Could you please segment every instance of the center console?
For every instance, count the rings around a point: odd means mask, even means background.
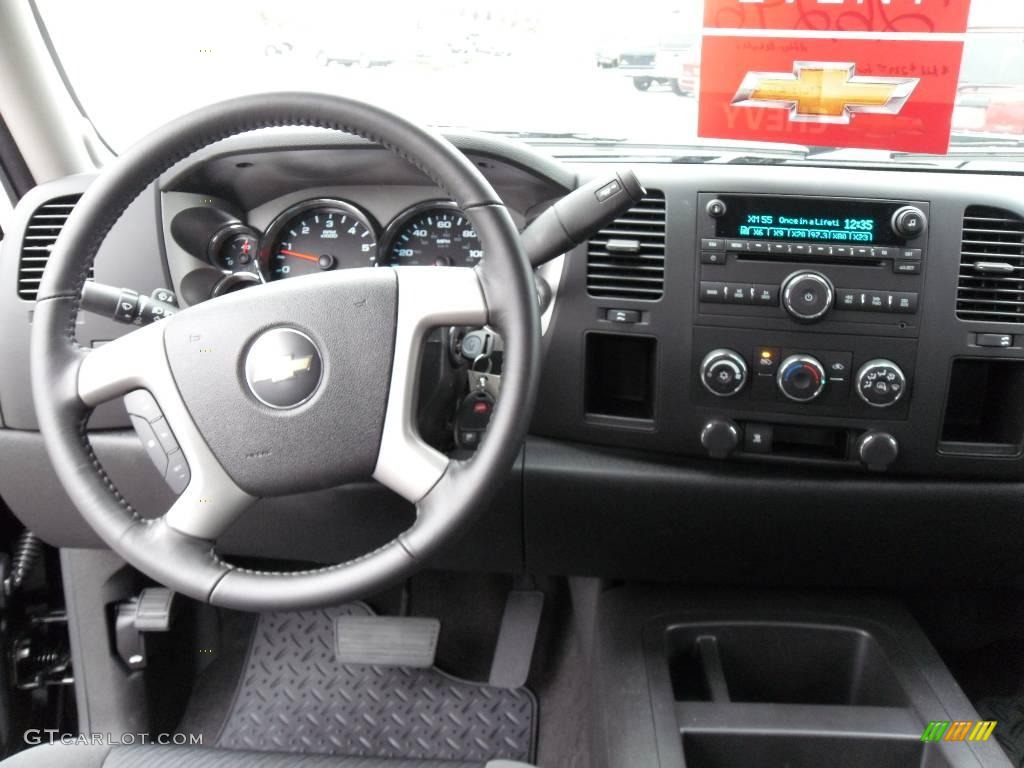
[[[993,725],[978,716],[913,618],[896,602],[819,595],[734,593],[620,586],[597,597],[597,626],[592,660],[596,690],[595,766],[642,768],[725,768],[754,765],[770,768],[817,768],[823,766],[954,768],[1006,767],[1010,764],[991,735]]]
[[[700,442],[713,458],[726,458],[736,451],[765,455],[786,452],[824,458],[854,455],[871,468],[886,469],[899,455],[897,438],[877,427],[879,422],[906,420],[910,407],[920,327],[920,309],[926,269],[930,204],[924,202],[704,193],[698,197],[696,322],[693,333],[694,390],[698,404],[722,413],[705,424]],[[830,430],[821,419],[841,416],[861,423],[851,429]],[[780,413],[798,416],[805,429],[795,430],[771,423]],[[741,411],[748,414],[742,424],[729,415]],[[763,420],[751,420],[750,414],[763,414]]]

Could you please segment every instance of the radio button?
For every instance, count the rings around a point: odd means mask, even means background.
[[[899,249],[894,253],[894,257],[907,260],[920,260],[923,256],[923,249]]]
[[[790,249],[789,245],[786,243],[773,242],[769,244],[769,248],[772,253],[777,253],[784,254],[789,253]]]
[[[768,252],[769,248],[769,244],[767,242],[759,241],[748,242],[748,250],[752,252],[760,252],[758,253]]]
[[[850,247],[842,246],[833,246],[831,249],[831,255],[838,257],[848,257],[852,255],[852,250]]]
[[[748,241],[740,241],[728,241],[726,244],[726,250],[733,252],[746,252],[748,247]]]
[[[861,258],[871,258],[873,255],[873,249],[869,247],[857,247],[853,249],[854,256]]]
[[[806,244],[792,244],[790,247],[790,252],[794,254],[803,255],[811,255],[811,246]]]
[[[718,304],[725,303],[726,299],[725,295],[726,287],[723,283],[717,282],[700,282],[700,303],[711,303]]]
[[[874,258],[885,259],[895,258],[896,250],[888,247],[878,247],[872,249],[872,255]]]
[[[889,311],[889,296],[891,295],[884,292],[869,292],[867,295],[867,311],[878,312],[882,312]]]
[[[718,239],[710,239],[704,238],[701,244],[702,250],[709,251],[725,251],[725,241]]]
[[[754,285],[754,293],[753,304],[760,306],[766,306],[777,307],[779,304],[779,299],[780,287],[772,285]]]
[[[701,251],[701,263],[708,265],[724,265],[727,261],[727,256],[725,252],[709,251]]]
[[[916,293],[901,293],[894,294],[895,299],[894,306],[894,312],[902,314],[914,314],[918,311],[919,295]]]
[[[813,245],[812,248],[812,254],[816,256],[827,256],[831,255],[831,249],[829,246],[821,245]]]
[[[859,309],[859,300],[860,292],[855,290],[843,289],[839,289],[837,293],[836,309],[843,310],[855,311]]]
[[[893,266],[893,271],[895,274],[910,275],[916,275],[921,274],[922,269],[922,265],[921,261],[907,260],[895,260]]]
[[[726,303],[733,304],[748,304],[752,303],[752,292],[753,286],[746,284],[733,284],[725,286],[725,293]]]

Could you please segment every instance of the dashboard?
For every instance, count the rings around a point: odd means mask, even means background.
[[[908,580],[943,557],[950,574],[997,581],[1016,578],[1023,525],[1018,499],[1024,491],[1024,196],[1019,178],[1007,175],[788,165],[670,164],[628,161],[647,191],[643,201],[583,244],[540,270],[554,297],[546,309],[540,393],[528,440],[502,501],[464,551],[488,552],[487,566],[567,573],[726,580],[748,578],[855,583]],[[363,141],[282,131],[228,139],[180,163],[137,200],[114,228],[95,265],[96,281],[143,290],[171,289],[184,305],[266,282],[350,267],[471,266],[487,256],[470,222],[431,182],[400,159]],[[491,181],[521,230],[562,195],[608,170],[601,157],[566,163],[500,138],[452,137]],[[25,457],[0,465],[0,493],[47,538],[79,544],[90,539],[57,512],[33,512],[32,463],[43,461],[35,436],[26,364],[0,366],[0,442],[0,450]],[[0,288],[5,331],[0,346],[4,359],[27,361],[34,254],[29,225],[49,205],[72,206],[92,177],[76,177],[40,187],[20,203],[0,261]],[[974,528],[971,541],[918,536],[933,526],[956,526],[971,509],[982,510],[987,525]],[[79,319],[79,342],[93,346],[126,331],[108,320],[87,315]],[[337,560],[347,531],[309,538],[297,549],[313,559]],[[122,407],[94,413],[96,443],[129,426]],[[236,542],[236,550],[273,556],[275,543],[258,543],[255,525]],[[330,528],[340,496],[301,508]],[[126,485],[166,506],[166,490],[127,476]],[[877,550],[866,529],[918,547]],[[360,489],[351,508],[388,506]],[[302,533],[277,527],[283,553]],[[122,465],[132,467],[129,433]]]

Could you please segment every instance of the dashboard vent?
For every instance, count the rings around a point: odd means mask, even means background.
[[[17,288],[18,295],[21,299],[32,301],[36,299],[42,275],[53,247],[72,210],[82,195],[70,195],[51,200],[39,206],[30,218],[24,236],[19,262]]]
[[[957,317],[963,320],[1015,323],[1024,323],[1024,218],[1000,209],[976,206],[968,208],[965,214],[956,311]]]
[[[588,243],[587,292],[594,297],[656,301],[662,297],[664,284],[666,204],[664,194],[649,189],[647,194],[638,204],[592,238]]]

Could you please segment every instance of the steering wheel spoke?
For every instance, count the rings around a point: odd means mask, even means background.
[[[420,356],[425,336],[432,328],[449,325],[484,325],[488,319],[487,307],[477,273],[473,268],[398,267],[398,304],[394,359],[387,408],[379,453],[373,478],[413,503],[420,501],[447,471],[449,459],[423,441],[415,426]]]
[[[137,390],[146,390],[154,399],[144,415],[133,414],[133,418],[155,423],[165,420],[168,437],[157,436],[155,428],[150,449],[161,451],[160,443],[171,439],[178,449],[169,452],[167,470],[186,486],[165,516],[167,525],[181,533],[201,539],[215,539],[256,499],[239,488],[220,465],[194,423],[176,386],[165,352],[162,323],[157,323],[137,330],[88,352],[82,361],[78,376],[78,395],[86,405],[92,407]]]

